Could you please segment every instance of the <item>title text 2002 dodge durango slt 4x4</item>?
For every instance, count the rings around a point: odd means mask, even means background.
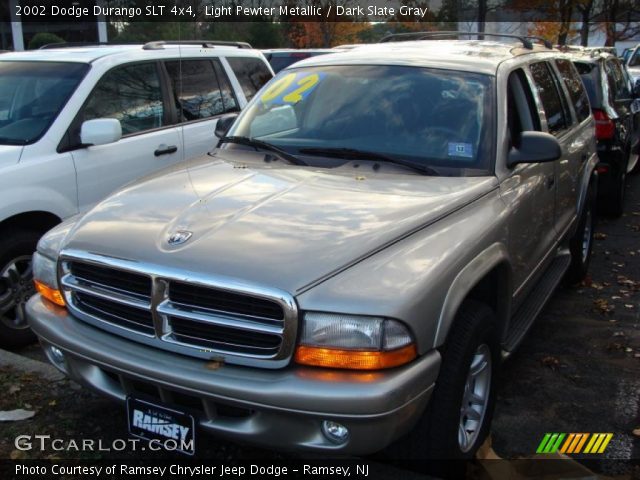
[[[122,189],[84,216],[57,227],[43,238],[34,257],[34,274],[42,293],[28,302],[28,317],[51,362],[72,378],[104,394],[127,403],[131,433],[145,438],[161,435],[190,440],[195,427],[220,436],[278,448],[358,454],[385,449],[410,458],[465,458],[473,455],[489,431],[500,359],[513,351],[556,286],[566,274],[574,281],[584,276],[589,260],[593,227],[596,151],[593,120],[582,82],[571,61],[561,53],[526,37],[511,41],[439,40],[391,42],[308,59],[280,72],[231,124],[229,117],[219,120],[220,145],[209,156],[172,168]],[[174,426],[168,434],[150,425],[160,418]]]

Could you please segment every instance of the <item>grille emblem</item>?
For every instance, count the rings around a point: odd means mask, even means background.
[[[179,245],[183,244],[189,240],[192,236],[193,232],[183,230],[179,230],[171,234],[168,239],[168,245]]]

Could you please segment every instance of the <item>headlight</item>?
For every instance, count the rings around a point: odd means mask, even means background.
[[[33,257],[33,269],[35,286],[38,292],[46,299],[59,306],[65,306],[64,298],[59,289],[57,277],[57,260],[61,248],[65,239],[70,231],[76,223],[80,216],[76,215],[66,220],[45,234],[38,243],[36,252]]]
[[[413,360],[416,356],[416,348],[409,330],[402,323],[395,320],[378,317],[359,316],[317,312],[306,312],[303,317],[301,339],[295,355],[296,362],[301,364],[337,368],[371,370],[395,367]]]
[[[33,269],[34,281],[36,289],[43,297],[59,306],[65,306],[65,301],[59,289],[57,278],[57,262],[37,252],[33,255]]]

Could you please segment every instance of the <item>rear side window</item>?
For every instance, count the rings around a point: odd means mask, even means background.
[[[573,62],[582,80],[588,95],[590,103],[592,108],[599,108],[602,101],[601,96],[602,94],[599,81],[600,74],[598,68],[595,64],[587,62]]]
[[[210,118],[214,116],[238,110],[237,102],[230,88],[221,88],[219,77],[214,65],[214,61],[208,60],[184,60],[180,61],[170,61],[165,63],[169,76],[180,122],[186,122]]]
[[[115,68],[104,75],[92,93],[83,111],[84,120],[100,118],[115,118],[121,122],[123,135],[131,134],[164,126],[164,107],[158,74],[155,63],[144,63]]]
[[[630,93],[626,79],[623,74],[622,69],[617,59],[611,59],[606,62],[605,69],[610,90],[614,100],[630,98]]]
[[[247,101],[251,100],[260,88],[272,78],[272,75],[265,63],[260,58],[238,57],[228,57],[227,59],[241,86],[246,97]]]
[[[569,60],[557,60],[556,63],[562,79],[569,93],[578,121],[581,122],[589,117],[591,113],[589,101],[582,81],[572,64]]]
[[[536,88],[538,91],[547,120],[549,132],[553,134],[560,132],[566,128],[567,124],[563,110],[563,105],[551,72],[546,62],[540,62],[531,65],[530,70],[533,76]]]

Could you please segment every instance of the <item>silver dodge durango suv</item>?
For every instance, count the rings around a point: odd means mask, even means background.
[[[501,360],[513,352],[562,278],[582,279],[589,264],[594,218],[596,143],[588,99],[575,67],[562,53],[529,37],[518,37],[504,41],[425,39],[384,43],[307,59],[283,71],[261,89],[240,115],[218,121],[219,146],[206,156],[156,174],[120,190],[82,217],[55,228],[43,238],[34,257],[34,272],[41,293],[27,303],[29,321],[52,363],[76,381],[127,404],[130,433],[143,438],[168,438],[168,433],[156,425],[159,418],[171,425],[170,433],[191,445],[194,429],[270,447],[360,455],[384,449],[408,458],[466,458],[473,455],[489,432]]]

